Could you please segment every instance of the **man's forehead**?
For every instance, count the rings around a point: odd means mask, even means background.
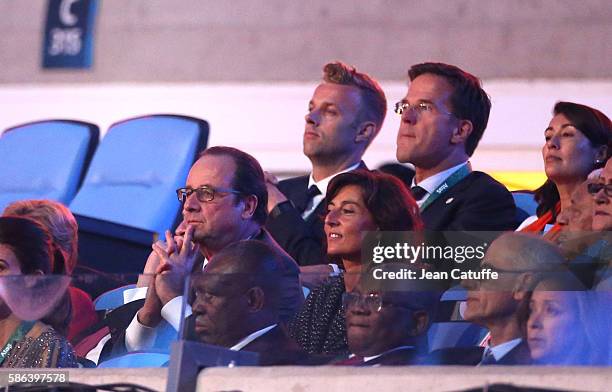
[[[356,86],[339,84],[327,82],[323,82],[317,86],[311,99],[311,103],[321,103],[325,102],[333,104],[345,105],[348,104],[359,104],[361,96],[360,91]]]
[[[606,183],[612,182],[612,159],[609,159],[607,163],[602,171],[600,175],[600,181],[602,181]]]
[[[200,158],[195,162],[190,171],[188,176],[187,183],[193,186],[209,185],[214,186],[228,186],[233,178],[233,174],[235,171],[235,164],[232,158],[228,156],[220,155],[218,156],[204,156]]]
[[[441,76],[433,74],[424,74],[420,75],[410,82],[406,98],[413,100],[429,100],[433,101],[447,98],[452,94],[453,89],[449,82]]]

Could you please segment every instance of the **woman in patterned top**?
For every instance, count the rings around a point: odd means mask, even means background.
[[[0,217],[0,362],[2,367],[21,368],[34,368],[77,367],[76,359],[72,348],[65,338],[61,336],[50,326],[38,321],[28,321],[23,319],[35,318],[34,314],[44,313],[54,307],[65,291],[58,288],[53,278],[43,280],[43,275],[52,272],[54,263],[64,263],[63,257],[58,248],[54,250],[50,236],[39,224],[28,219],[15,217]]]
[[[361,245],[363,233],[369,231],[403,231],[420,230],[423,226],[416,203],[403,183],[391,175],[364,170],[357,170],[338,175],[330,182],[327,192],[328,208],[325,220],[325,229],[327,245],[327,255],[332,259],[340,259],[345,272],[328,280],[310,293],[303,307],[290,326],[291,334],[307,353],[314,354],[334,355],[347,353],[348,347],[344,315],[342,307],[342,293],[350,292],[357,283],[362,268],[361,257]]]

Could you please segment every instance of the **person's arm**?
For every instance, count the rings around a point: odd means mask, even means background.
[[[315,229],[316,225],[307,224],[304,220],[301,215],[282,191],[278,188],[276,180],[273,176],[267,174],[266,178],[267,180],[266,184],[268,192],[268,210],[269,214],[266,223],[266,228],[282,248],[301,266],[321,264],[325,262],[321,237],[315,233]]]

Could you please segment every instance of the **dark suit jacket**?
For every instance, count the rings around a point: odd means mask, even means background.
[[[298,312],[301,308],[304,302],[304,296],[299,276],[299,267],[292,257],[273,239],[269,232],[262,228],[261,233],[253,239],[264,242],[276,250],[282,262],[284,268],[283,281],[281,284],[281,297],[279,303],[279,317],[284,322],[290,321]]]
[[[308,360],[308,356],[288,335],[281,326],[277,326],[258,338],[257,338],[245,346],[241,351],[247,351],[254,352],[259,354],[259,365],[266,366],[293,365],[306,364]]]
[[[328,260],[325,251],[325,235],[323,227],[323,217],[326,211],[327,202],[324,198],[311,215],[306,220],[302,219],[301,215],[295,208],[291,208],[275,217],[269,216],[266,224],[266,228],[282,248],[301,265],[327,264]],[[293,203],[302,204],[300,201],[305,199],[308,188],[309,175],[287,179],[279,182],[278,189]],[[362,161],[358,168],[367,169],[366,164]]]
[[[484,347],[457,347],[455,348],[447,348],[436,350],[430,354],[429,362],[441,365],[461,365],[476,366],[481,362],[484,350]],[[527,342],[523,339],[521,342],[493,365],[529,365],[532,363]]]
[[[502,231],[513,230],[520,224],[516,220],[516,209],[512,195],[504,186],[485,173],[475,171],[449,189],[422,211],[421,215],[427,230],[436,231]]]

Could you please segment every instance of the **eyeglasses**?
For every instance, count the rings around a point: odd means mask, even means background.
[[[434,104],[425,102],[420,102],[412,105],[406,102],[399,101],[395,104],[395,108],[394,110],[398,115],[402,115],[405,110],[411,111],[415,113],[416,115],[420,115],[426,112],[432,112],[436,110],[441,114],[452,116],[454,115],[447,111],[445,111],[435,106]]]
[[[213,188],[209,186],[200,186],[202,187],[194,188],[186,187],[177,189],[176,191],[178,199],[181,203],[185,203],[188,197],[194,192],[199,202],[209,202],[214,200],[216,194],[223,193],[229,193],[239,195],[240,192],[232,189],[226,188]]]
[[[409,309],[413,309],[407,305],[392,303],[384,300],[382,296],[376,293],[371,293],[366,295],[362,295],[358,293],[350,292],[345,292],[342,296],[342,305],[344,310],[346,310],[350,307],[355,306],[360,304],[365,308],[371,312],[380,312],[384,306],[392,306],[401,307]]]
[[[604,189],[604,194],[609,197],[612,197],[612,184],[607,184],[607,185],[600,183],[589,183],[587,187],[588,192],[593,195],[597,194],[600,190]]]

